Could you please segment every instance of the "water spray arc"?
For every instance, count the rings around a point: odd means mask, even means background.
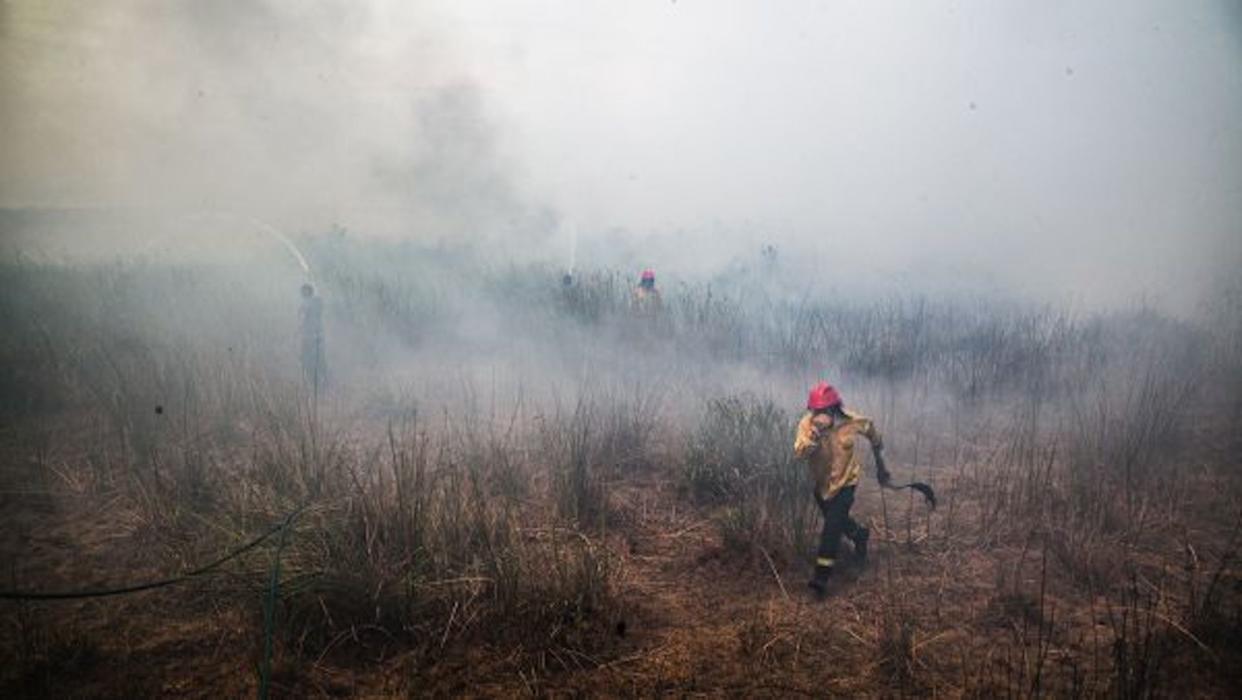
[[[224,212],[205,212],[187,215],[181,218],[178,222],[188,225],[204,221],[226,224],[236,228],[240,224],[279,242],[301,270],[307,281],[311,281],[314,277],[311,268],[305,256],[290,238],[274,226],[253,216],[242,216]],[[140,248],[141,253],[148,253],[160,243],[176,235],[177,231],[165,231],[150,238]]]
[[[269,224],[255,218],[249,220],[262,231],[280,241],[288,251],[296,260],[308,279],[312,277],[310,267],[304,256],[292,241],[284,234]]]

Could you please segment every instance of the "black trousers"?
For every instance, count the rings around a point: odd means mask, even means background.
[[[839,551],[841,535],[844,535],[855,541],[863,527],[850,517],[849,511],[854,501],[855,486],[846,486],[829,499],[824,500],[815,495],[824,520],[817,556],[817,570],[827,570],[834,566]]]

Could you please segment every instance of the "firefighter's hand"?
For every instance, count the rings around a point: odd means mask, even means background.
[[[877,477],[879,482],[882,487],[887,487],[891,481],[891,476],[887,470],[882,467],[877,470]]]
[[[888,486],[891,481],[891,476],[887,469],[883,457],[877,453],[876,460],[877,478],[881,486]]]

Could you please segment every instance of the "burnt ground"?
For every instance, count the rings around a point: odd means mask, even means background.
[[[854,514],[873,527],[873,558],[864,569],[847,569],[834,596],[815,602],[806,587],[807,562],[774,560],[761,546],[744,550],[724,545],[717,511],[687,505],[668,478],[650,471],[610,483],[606,544],[619,559],[618,610],[592,627],[590,649],[477,643],[448,637],[434,652],[393,643],[380,630],[356,629],[319,655],[298,654],[289,639],[278,639],[272,678],[274,696],[437,696],[602,695],[859,696],[1124,695],[1129,683],[1145,683],[1158,694],[1228,697],[1238,687],[1236,625],[1209,639],[1172,615],[1173,602],[1146,617],[1085,584],[1038,532],[1023,541],[989,542],[968,526],[979,504],[947,503],[930,518],[914,500],[889,495],[884,505],[874,484],[864,482]],[[255,694],[261,653],[261,591],[235,573],[123,597],[57,602],[2,602],[6,697],[234,697]],[[0,508],[7,588],[67,589],[118,584],[161,576],[178,556],[141,522],[127,519],[121,495],[88,493],[52,459],[41,461],[9,451],[10,475]],[[1129,570],[1098,562],[1111,586],[1132,585],[1138,599],[1182,596],[1185,557],[1144,550]],[[1229,526],[1225,497],[1219,491],[1197,534],[1195,556],[1205,568],[1225,551]],[[1116,636],[1129,623],[1145,641],[1123,671]],[[956,479],[946,470],[934,473],[943,496],[952,501]],[[1225,586],[1239,590],[1236,568],[1222,567]],[[268,560],[257,555],[241,566],[263,570]]]

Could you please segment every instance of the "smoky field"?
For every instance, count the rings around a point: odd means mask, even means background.
[[[775,257],[756,255],[717,275],[692,277],[657,269],[663,307],[639,314],[630,300],[637,270],[581,267],[567,280],[555,265],[498,261],[470,248],[387,242],[339,232],[296,239],[311,275],[269,250],[227,261],[154,256],[72,264],[15,258],[0,264],[0,552],[0,690],[6,697],[562,695],[1225,697],[1237,693],[1242,635],[1242,286],[1224,287],[1193,312],[1176,317],[1140,302],[1107,310],[960,294],[861,294],[801,285]],[[853,515],[872,529],[871,559],[822,603],[806,590],[821,519],[791,445],[808,387],[823,378],[839,386],[847,406],[876,420],[895,479],[928,481],[940,497],[934,510],[910,492],[880,491],[868,461]],[[321,365],[308,377],[299,338],[299,286],[309,280],[322,304]]]

